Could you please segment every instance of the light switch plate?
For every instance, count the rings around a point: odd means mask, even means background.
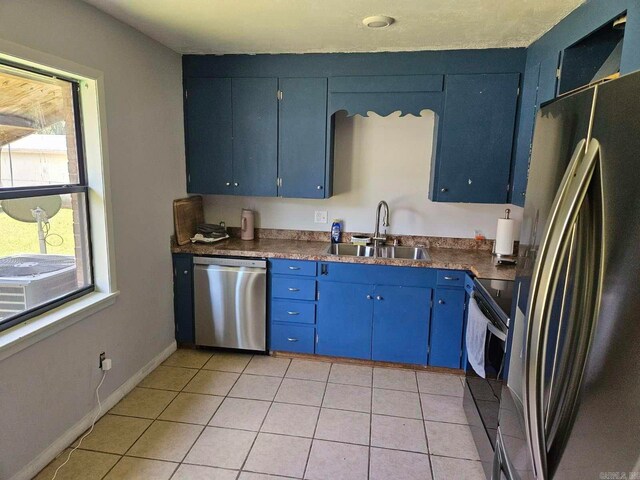
[[[328,221],[328,212],[326,211],[315,211],[314,222],[315,223],[326,224]]]

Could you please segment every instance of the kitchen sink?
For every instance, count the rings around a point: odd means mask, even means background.
[[[330,255],[343,256],[372,257],[395,259],[409,259],[430,262],[431,258],[425,248],[421,247],[393,246],[382,246],[378,247],[347,244],[332,244],[327,251]]]

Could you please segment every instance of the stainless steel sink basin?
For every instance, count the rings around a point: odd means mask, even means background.
[[[390,246],[389,246],[383,246],[378,248],[378,257],[387,258],[410,259],[416,260],[431,261],[431,259],[426,249],[419,247]]]
[[[345,256],[373,257],[375,252],[375,248],[371,246],[366,246],[347,244],[331,244],[327,252],[332,255]]]
[[[372,257],[395,259],[409,259],[430,262],[431,258],[425,248],[421,247],[389,246],[382,246],[378,247],[368,246],[363,246],[348,244],[332,244],[327,251],[330,255],[343,256]]]

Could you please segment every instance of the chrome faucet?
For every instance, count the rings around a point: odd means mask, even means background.
[[[384,213],[382,226],[389,227],[389,208],[387,202],[383,200],[379,202],[376,212],[376,217],[375,228],[373,236],[374,246],[378,246],[380,243],[384,244],[386,240],[386,236],[380,236],[380,216],[382,207],[384,207]]]

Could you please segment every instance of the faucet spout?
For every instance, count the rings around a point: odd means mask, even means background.
[[[384,212],[382,220],[382,224],[385,228],[389,226],[389,207],[386,201],[382,200],[378,204],[376,212],[376,216],[375,227],[373,236],[374,244],[377,246],[379,242],[385,243],[386,239],[386,236],[380,236],[380,219],[381,211],[384,207]]]

